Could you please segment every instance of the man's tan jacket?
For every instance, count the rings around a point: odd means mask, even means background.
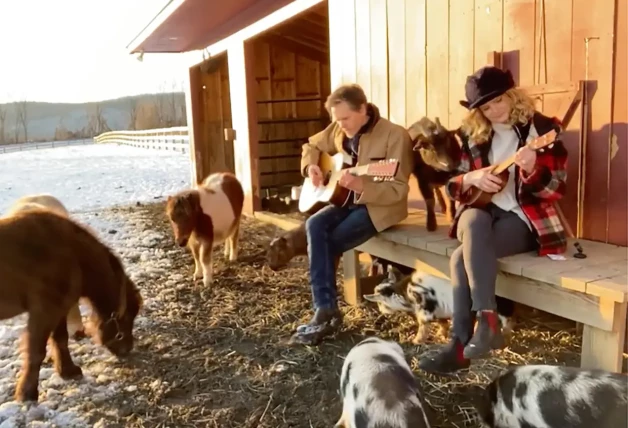
[[[374,182],[371,177],[364,176],[364,192],[357,196],[355,202],[366,206],[372,222],[378,232],[395,225],[408,217],[408,198],[409,188],[408,181],[414,165],[411,141],[410,137],[406,129],[379,116],[379,110],[373,104],[369,104],[369,110],[373,111],[375,116],[374,124],[360,137],[358,152],[358,160],[357,165],[364,165],[383,159],[397,159],[400,164],[396,175],[393,181]],[[318,164],[320,152],[325,152],[331,155],[342,152],[349,156],[343,149],[342,145],[345,135],[336,123],[332,122],[327,128],[309,138],[302,148],[301,171],[305,177],[309,165]]]

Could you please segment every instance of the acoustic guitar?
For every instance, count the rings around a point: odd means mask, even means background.
[[[466,205],[475,208],[485,208],[491,201],[494,195],[500,191],[506,186],[509,176],[508,168],[515,162],[515,154],[514,154],[502,162],[493,166],[489,171],[493,174],[498,176],[502,181],[499,191],[495,193],[488,193],[474,186],[470,188],[471,192],[470,195],[467,199]],[[526,146],[530,149],[536,151],[552,145],[557,135],[556,131],[553,130],[541,136],[540,136],[529,142]]]
[[[339,185],[338,182],[344,169],[348,169],[352,175],[359,176],[367,176],[374,177],[374,181],[388,181],[393,180],[397,172],[399,165],[398,160],[391,159],[378,161],[365,165],[350,167],[345,160],[345,155],[341,152],[331,156],[325,153],[321,153],[318,164],[323,174],[323,184],[315,187],[309,177],[305,178],[299,196],[299,210],[302,212],[309,212],[316,204],[332,204],[339,207],[346,206],[349,202],[351,191]]]

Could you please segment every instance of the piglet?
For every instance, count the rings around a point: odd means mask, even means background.
[[[351,349],[344,362],[341,374],[340,391],[343,401],[343,413],[333,428],[431,428],[433,419],[432,410],[424,401],[418,384],[404,356],[402,348],[397,343],[372,336],[360,342]]]
[[[533,427],[554,428],[616,428],[628,426],[628,379],[626,375],[598,370],[587,370],[579,368],[544,365],[513,366],[492,381],[487,387],[476,390],[472,399],[481,421],[489,428]]]

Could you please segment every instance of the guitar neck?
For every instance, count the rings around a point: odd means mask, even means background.
[[[383,160],[365,165],[361,165],[347,168],[346,170],[352,175],[357,176],[389,177],[394,177],[398,167],[398,162],[391,159],[386,161]]]
[[[511,156],[497,165],[493,171],[493,174],[498,175],[500,174],[509,168],[515,161],[515,155]]]
[[[557,134],[556,130],[553,130],[545,134],[534,139],[533,141],[526,144],[526,147],[534,151],[551,144],[554,140]],[[498,164],[493,170],[493,174],[499,175],[506,170],[515,162],[516,154],[514,154]]]
[[[362,176],[367,174],[368,172],[369,165],[360,165],[362,166],[357,166],[348,168],[349,172],[353,175],[358,176]]]

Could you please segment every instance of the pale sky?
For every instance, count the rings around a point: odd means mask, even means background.
[[[190,56],[175,54],[145,54],[143,62],[139,62],[135,56],[127,53],[126,46],[168,1],[160,0],[0,0],[0,103],[22,99],[51,102],[82,102],[116,98],[122,96],[159,91],[159,86],[164,82],[183,81]]]

